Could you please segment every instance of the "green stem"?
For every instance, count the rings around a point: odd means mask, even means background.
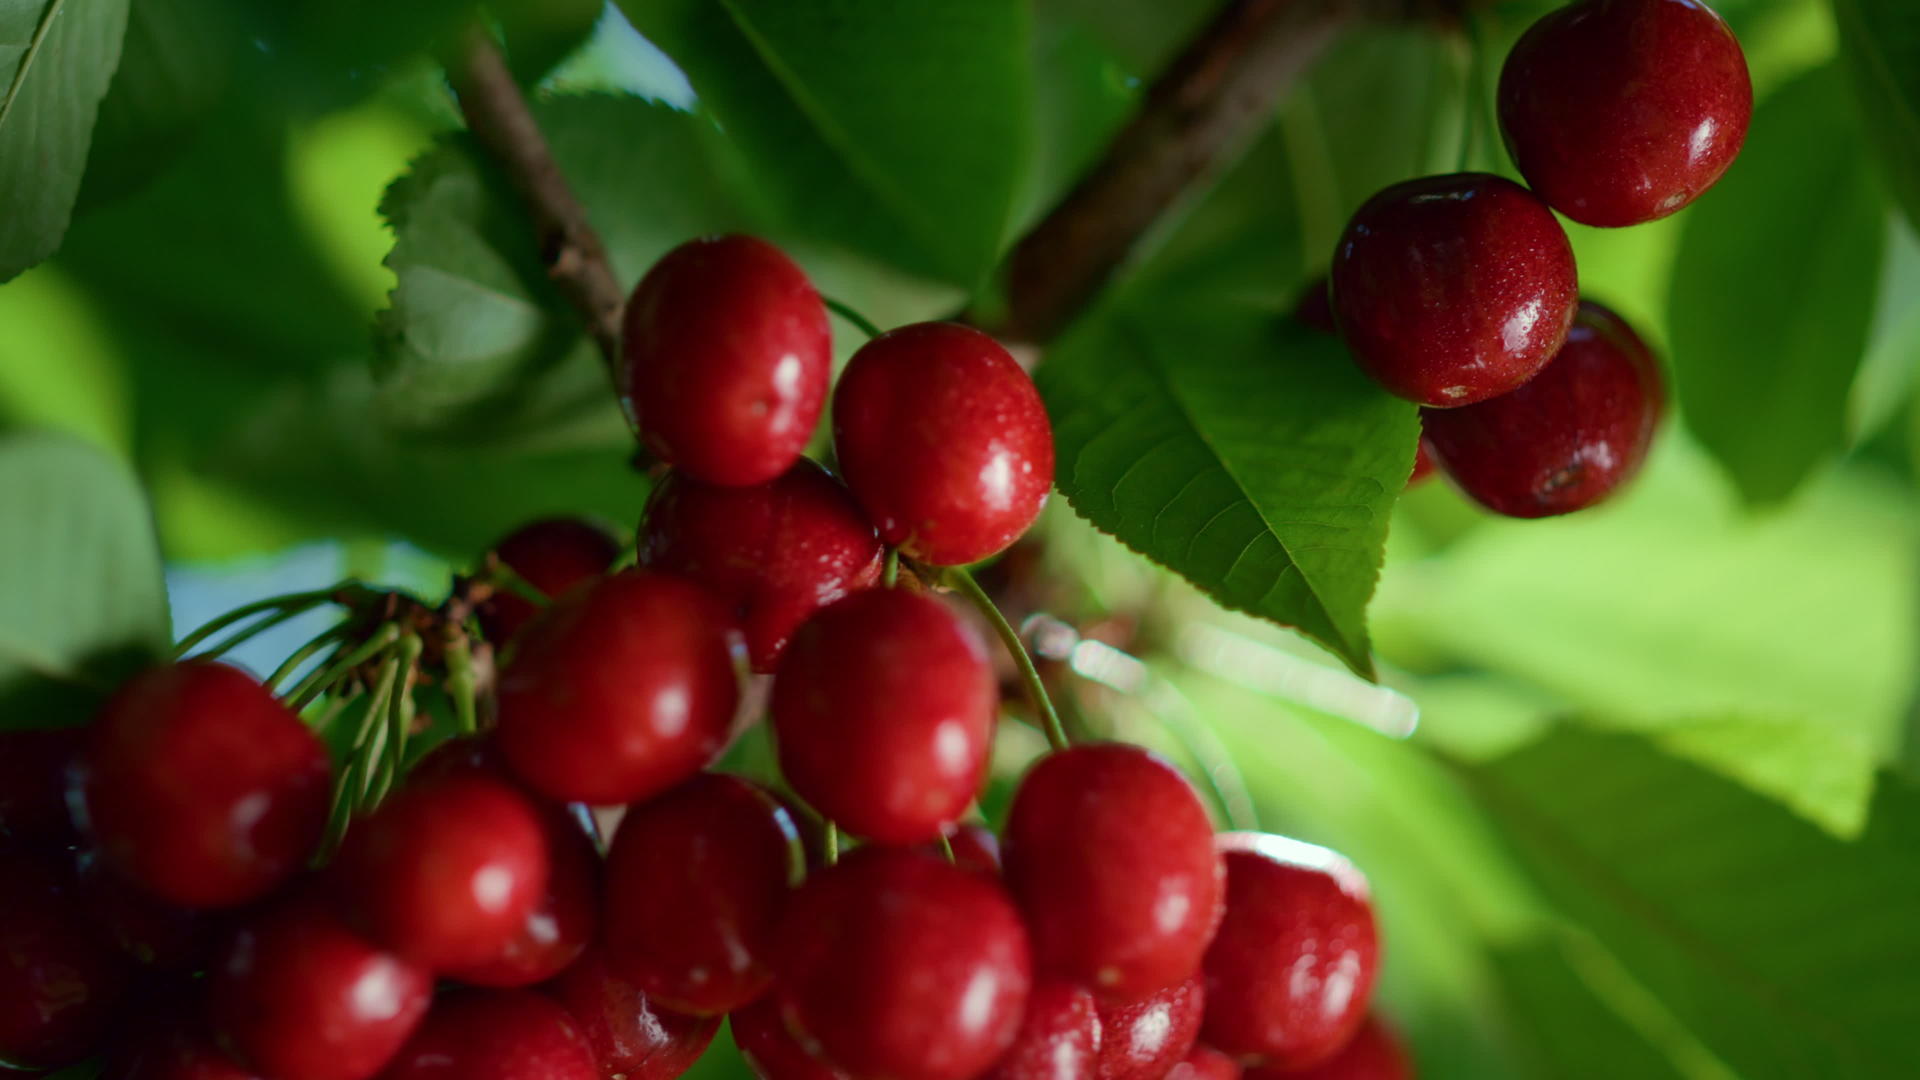
[[[418,662],[423,649],[423,642],[417,634],[409,633],[402,639],[398,652],[399,680],[389,714],[389,728],[387,752],[381,764],[378,785],[372,801],[378,803],[397,782],[410,738],[411,728],[416,716],[416,703],[412,692],[418,675]]]
[[[1485,104],[1485,48],[1478,18],[1470,14],[1464,17],[1463,28],[1468,55],[1465,75],[1466,91],[1465,115],[1462,122],[1462,134],[1456,172],[1466,172],[1472,167],[1473,152],[1479,137],[1481,114]]]
[[[366,720],[361,727],[361,735],[368,736],[364,741],[357,737],[353,752],[359,766],[360,789],[356,798],[356,808],[365,809],[373,804],[374,786],[386,747],[389,724],[389,712],[400,670],[401,655],[397,649],[384,658],[371,696]]]
[[[538,608],[544,608],[551,603],[552,598],[502,562],[496,562],[487,576],[487,580],[496,587],[503,588]]]
[[[458,627],[451,629],[444,651],[447,671],[445,685],[453,706],[458,732],[463,735],[471,735],[478,731],[476,699],[477,682],[472,661],[471,638]]]
[[[288,677],[304,663],[327,646],[346,636],[348,628],[344,623],[329,628],[313,638],[288,657],[268,678],[264,684],[270,691]]]
[[[957,863],[957,858],[955,853],[949,836],[943,832],[939,839],[940,845],[946,860],[951,864]]]
[[[822,302],[828,309],[859,329],[870,338],[878,337],[882,333],[876,325],[850,306],[833,298],[822,296]]]
[[[268,611],[292,611],[296,613],[329,601],[337,594],[337,587],[271,597],[236,608],[212,619],[180,641],[174,648],[172,656],[177,659],[185,656],[195,647],[222,630],[257,614]],[[234,641],[225,646],[230,648]]]
[[[830,820],[824,822],[824,849],[826,864],[833,865],[838,863],[840,844],[840,835],[836,824]]]
[[[283,698],[295,712],[300,712],[356,667],[369,661],[397,641],[401,631],[397,624],[383,624],[364,642],[352,651],[344,651],[330,662],[318,668],[285,694]]]
[[[973,577],[964,568],[954,567],[946,570],[946,578],[966,596],[994,628],[1001,641],[1013,658],[1028,692],[1043,722],[1043,728],[1049,743],[1054,750],[1065,750],[1070,744],[1062,723],[1028,650],[1016,631]]]
[[[898,548],[889,546],[886,552],[882,580],[884,587],[890,589],[896,587],[897,583],[901,556]]]

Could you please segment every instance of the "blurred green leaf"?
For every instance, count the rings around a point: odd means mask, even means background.
[[[18,432],[0,438],[0,490],[6,493],[6,512],[0,515],[0,728],[58,726],[83,720],[87,711],[125,675],[167,649],[169,621],[159,555],[145,498],[130,473],[99,451],[62,436]]]
[[[1842,51],[1859,102],[1866,119],[1865,134],[1878,156],[1889,186],[1913,227],[1920,230],[1920,23],[1909,0],[1832,0]]]
[[[1492,960],[1506,1005],[1517,1022],[1514,1029],[1529,1052],[1537,1080],[1585,1080],[1597,1076],[1657,1080],[1689,1080],[1700,1073],[1679,1068],[1669,1055],[1629,1020],[1617,1003],[1621,988],[1614,972],[1594,972],[1592,958],[1581,954],[1573,934],[1547,934],[1493,949]]]
[[[605,0],[490,0],[488,7],[498,21],[511,69],[519,80],[529,84],[537,82],[587,41],[591,36],[606,7]]]
[[[79,191],[97,113],[119,60],[130,0],[5,0],[0,3],[0,119],[0,282],[48,257],[60,245]]]
[[[1837,68],[1830,66],[1790,82],[1758,106],[1744,151],[1720,184],[1690,209],[1674,273],[1669,321],[1679,398],[1688,422],[1752,503],[1773,503],[1786,497],[1845,444],[1849,392],[1865,352],[1881,268],[1885,229],[1880,191],[1861,162],[1861,135]]]

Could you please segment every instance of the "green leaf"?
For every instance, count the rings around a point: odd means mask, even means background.
[[[1051,353],[1037,375],[1053,418],[1057,453],[1056,482],[1080,514],[1136,550],[1180,573],[1225,606],[1300,629],[1368,678],[1374,671],[1364,613],[1379,573],[1389,512],[1410,468],[1418,433],[1415,409],[1380,392],[1359,375],[1334,339],[1247,312],[1196,312],[1090,320]]]
[[[1920,25],[1908,0],[1832,0],[1843,56],[1864,116],[1868,141],[1878,155],[1887,183],[1913,227],[1920,230]]]
[[[1845,843],[1730,781],[1660,752],[1643,739],[1568,727],[1492,764],[1462,771],[1549,895],[1715,1054],[1747,1080],[1842,1076],[1855,1080],[1912,1077],[1920,1067],[1920,1043],[1912,1039],[1912,973],[1920,962],[1920,929],[1907,902],[1920,888],[1920,795],[1889,775],[1881,778],[1866,836]]]
[[[1017,0],[727,0],[620,0],[635,26],[682,66],[702,102],[746,155],[758,183],[789,220],[807,225],[813,234],[970,289],[980,284],[998,260],[1029,163],[1032,114],[1027,5]]]
[[[130,0],[0,0],[0,109],[0,282],[45,259],[60,246],[83,176],[97,110],[118,62]]]
[[[6,492],[7,510],[0,517],[0,728],[56,726],[84,719],[85,711],[129,672],[165,650],[170,630],[159,555],[145,499],[131,475],[97,450],[64,437],[27,433],[0,437],[0,491]]]
[[[1690,209],[1674,271],[1668,319],[1679,397],[1688,424],[1731,475],[1746,500],[1761,504],[1781,501],[1845,444],[1850,390],[1867,345],[1886,235],[1881,195],[1860,157],[1861,135],[1837,69],[1829,66],[1786,85],[1758,106],[1744,152],[1718,186]]]
[[[1599,949],[1572,933],[1540,936],[1493,950],[1492,961],[1506,1007],[1518,1022],[1512,1026],[1531,1056],[1539,1080],[1586,1080],[1591,1077],[1631,1077],[1637,1080],[1685,1080],[1699,1073],[1681,1070],[1668,1052],[1635,1022],[1646,1023],[1646,1013],[1659,1011],[1645,1007],[1643,990],[1622,977]]]

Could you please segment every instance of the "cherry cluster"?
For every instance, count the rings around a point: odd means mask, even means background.
[[[1415,481],[1436,463],[1471,497],[1502,515],[1539,517],[1577,511],[1603,499],[1639,470],[1665,401],[1659,367],[1641,337],[1614,311],[1580,296],[1573,250],[1553,211],[1592,227],[1630,226],[1666,217],[1687,205],[1720,179],[1742,146],[1752,109],[1751,84],[1741,47],[1723,20],[1700,0],[1580,0],[1543,17],[1522,36],[1507,57],[1498,88],[1498,115],[1507,148],[1530,188],[1484,172],[1434,176],[1398,183],[1376,194],[1354,214],[1337,245],[1328,284],[1310,290],[1298,313],[1305,322],[1339,333],[1359,367],[1388,391],[1422,405],[1423,437]]]

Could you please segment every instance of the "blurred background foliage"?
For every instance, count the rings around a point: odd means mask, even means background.
[[[1683,215],[1627,231],[1570,228],[1586,292],[1619,307],[1669,359],[1678,401],[1644,476],[1610,505],[1562,520],[1501,521],[1436,482],[1397,500],[1367,621],[1381,685],[1366,684],[1300,635],[1233,613],[1092,529],[1059,499],[1003,576],[1027,607],[1073,627],[1052,672],[1082,722],[1163,747],[1208,780],[1234,815],[1349,852],[1375,881],[1388,944],[1383,1009],[1411,1036],[1427,1077],[1914,1077],[1920,1052],[1907,1027],[1919,996],[1920,730],[1913,721],[1920,579],[1912,376],[1920,357],[1920,19],[1899,0],[1720,0],[1748,51],[1759,104],[1746,152],[1722,185]],[[176,630],[249,598],[355,575],[432,591],[510,527],[542,513],[590,513],[632,526],[647,491],[595,357],[532,264],[531,240],[496,176],[470,153],[432,50],[472,9],[468,2],[137,0],[128,11],[59,250],[0,289],[0,441],[0,702],[10,723],[57,717],[70,699],[19,688],[104,681],[115,642],[160,640],[168,616],[149,569],[163,556]],[[1211,13],[1211,0],[783,4],[777,0],[500,0],[489,9],[557,151],[629,282],[671,245],[706,230],[751,229],[786,245],[826,291],[886,326],[992,302],[995,261],[1093,160],[1170,53]],[[1491,121],[1490,87],[1506,47],[1549,2],[1504,0],[1463,28],[1367,27],[1335,46],[1240,160],[1179,208],[1063,353],[1095,383],[1117,362],[1097,334],[1145,326],[1173,364],[1220,365],[1256,383],[1262,358],[1204,328],[1272,323],[1322,265],[1347,214],[1380,185],[1461,164],[1510,173]],[[1354,452],[1385,476],[1411,451],[1410,427],[1384,417]],[[1010,725],[990,810],[1038,744]],[[1279,363],[1258,395],[1284,431],[1296,382]],[[0,4],[0,42],[24,42],[40,4]],[[291,624],[241,657],[268,666],[304,636]],[[112,2],[69,0],[75,22],[112,22]],[[836,48],[818,52],[811,8],[832,12]],[[0,230],[18,270],[38,242]],[[1336,611],[1322,640],[1352,638]],[[1351,584],[1366,605],[1371,564]],[[701,1069],[739,1070],[723,1051]]]

